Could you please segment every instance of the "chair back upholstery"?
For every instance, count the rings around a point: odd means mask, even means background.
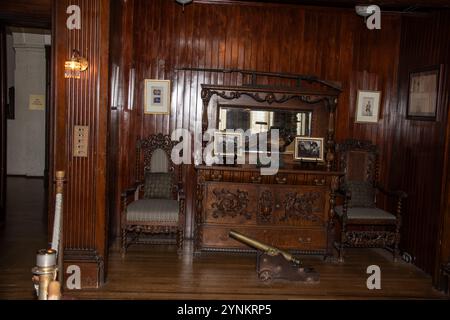
[[[150,167],[150,171],[153,173],[168,173],[169,171],[169,159],[167,154],[163,149],[159,148],[154,150],[153,154],[151,157]]]
[[[378,148],[369,141],[363,141],[350,139],[338,144],[336,150],[339,156],[338,158],[340,171],[343,171],[345,174],[341,183],[341,188],[345,191],[350,191],[352,198],[349,205],[351,207],[375,207],[375,187],[378,177],[378,163]]]
[[[179,142],[172,141],[170,135],[157,134],[138,141],[137,146],[137,158],[136,175],[138,178],[139,183],[144,183],[144,190],[148,191],[148,184],[154,182],[160,183],[165,180],[162,176],[166,174],[170,175],[170,180],[172,196],[173,199],[177,199],[178,185],[181,180],[181,169],[172,162],[171,155],[173,147]],[[159,188],[161,186],[155,186]]]

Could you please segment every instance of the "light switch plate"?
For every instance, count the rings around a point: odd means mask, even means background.
[[[73,151],[74,157],[80,157],[84,158],[88,157],[89,132],[89,127],[87,126],[75,126],[74,129],[74,133],[73,137],[74,141],[73,146]]]

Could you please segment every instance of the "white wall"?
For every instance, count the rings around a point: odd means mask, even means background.
[[[13,40],[12,44],[15,52],[14,74],[15,98],[15,120],[8,120],[7,145],[7,173],[10,175],[43,176],[45,164],[45,111],[29,110],[29,99],[30,95],[45,95],[46,91],[45,81],[46,75],[46,66],[45,51],[46,35],[26,33],[16,33],[14,32],[12,36]],[[9,60],[7,68],[11,68]]]

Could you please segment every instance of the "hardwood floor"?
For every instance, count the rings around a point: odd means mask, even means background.
[[[110,255],[108,283],[101,289],[70,294],[81,299],[230,299],[279,299],[283,300],[300,299],[424,299],[445,299],[445,296],[431,288],[431,278],[414,266],[402,262],[394,264],[391,259],[391,255],[379,250],[350,250],[346,264],[324,263],[320,257],[302,257],[306,264],[312,266],[320,272],[321,280],[319,284],[305,284],[286,282],[260,283],[255,274],[255,255],[243,255],[220,253],[210,253],[194,256],[187,249],[183,255],[178,256],[173,246],[136,246],[131,248],[125,259],[122,259],[118,251],[114,249]],[[369,275],[366,274],[367,267],[374,264],[381,266],[382,276],[382,290],[372,291],[367,289],[366,282]]]
[[[116,247],[112,248],[109,260],[107,284],[101,289],[65,292],[68,296],[80,299],[121,299],[125,300],[172,299],[229,299],[234,300],[247,299],[251,300],[266,299],[286,300],[299,299],[446,299],[446,296],[433,289],[431,285],[431,278],[415,267],[403,262],[393,263],[391,255],[384,250],[349,249],[346,264],[324,263],[320,257],[302,257],[306,264],[314,267],[321,275],[320,284],[305,284],[285,282],[262,283],[257,279],[255,269],[255,256],[219,253],[204,254],[197,256],[192,255],[192,243],[188,242],[182,255],[178,255],[174,246],[157,245],[153,246],[137,245],[131,247],[126,257],[122,259]],[[9,183],[7,225],[0,233],[0,299],[34,299],[31,281],[31,269],[35,264],[35,251],[46,246],[46,222],[43,213],[43,189],[41,180],[12,179]],[[366,270],[369,265],[378,265],[381,269],[381,281],[382,289],[378,291],[369,291],[366,286],[367,275]]]
[[[33,289],[31,283],[31,270],[36,261],[36,252],[40,249],[47,248],[47,215],[44,204],[44,183],[42,179],[30,179],[10,177],[7,182],[7,190],[6,221],[5,226],[0,229],[0,299],[10,298],[15,299],[33,299]]]

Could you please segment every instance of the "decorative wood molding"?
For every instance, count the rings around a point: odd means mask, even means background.
[[[274,198],[271,191],[267,190],[266,190],[262,192],[261,193],[259,201],[259,208],[257,216],[257,219],[258,223],[263,224],[269,224],[273,222],[273,216],[272,216],[274,204]]]
[[[360,231],[362,232],[354,231],[350,231],[345,233],[346,240],[346,244],[353,247],[380,247],[393,246],[399,236],[396,232],[390,232],[386,231],[382,232],[378,231]]]

